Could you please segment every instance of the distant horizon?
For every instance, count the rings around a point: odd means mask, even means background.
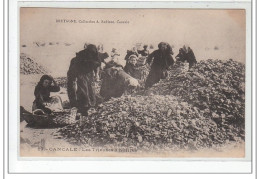
[[[39,62],[48,66],[57,73],[65,74],[67,68],[71,59],[75,56],[75,53],[83,49],[85,43],[92,43],[96,45],[102,43],[104,46],[104,50],[110,54],[112,48],[117,48],[123,59],[127,49],[131,49],[135,43],[153,44],[155,51],[158,45],[162,40],[174,46],[174,56],[176,56],[180,47],[184,45],[189,45],[193,50],[198,61],[209,59],[216,59],[227,60],[231,58],[240,62],[245,63],[246,53],[246,39],[245,10],[221,10],[183,9],[88,9],[56,8],[20,8],[20,52],[33,56]],[[74,45],[68,46],[60,46],[34,47],[32,43],[36,41],[70,43]],[[63,66],[57,66],[57,64],[63,64]],[[22,47],[22,45],[27,45],[27,47]]]
[[[178,43],[185,44],[189,43],[191,46],[200,45],[210,46],[212,44],[219,46],[231,47],[232,46],[240,48],[245,46],[245,10],[196,10],[184,9],[180,10],[172,9],[87,9],[40,8],[20,8],[21,15],[20,20],[20,37],[21,43],[28,43],[36,40],[63,41],[77,42],[88,41],[95,43],[103,42],[104,44],[108,43],[112,44],[117,42],[132,44],[136,42],[141,42],[157,44],[161,41],[168,41],[168,43]],[[80,21],[89,20],[99,21],[103,19],[114,21],[127,21],[130,23],[117,23],[113,24],[105,23],[79,23]],[[57,19],[73,19],[78,23],[56,23]]]

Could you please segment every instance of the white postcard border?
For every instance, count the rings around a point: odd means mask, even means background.
[[[126,173],[133,172],[140,173],[144,172],[189,173],[187,172],[196,173],[217,173],[221,172],[228,173],[242,173],[251,171],[251,119],[251,85],[252,87],[251,78],[251,5],[248,1],[239,3],[237,2],[234,3],[206,2],[201,3],[195,2],[179,2],[175,5],[174,2],[138,2],[138,9],[143,7],[147,8],[192,8],[237,9],[247,9],[246,20],[247,24],[246,39],[246,106],[246,156],[244,159],[216,158],[211,159],[205,158],[170,158],[166,159],[158,158],[75,158],[63,158],[19,157],[19,124],[18,120],[19,98],[19,65],[18,61],[19,57],[19,7],[36,7],[85,8],[136,8],[135,2],[60,2],[23,2],[16,0],[9,3],[9,33],[9,107],[14,111],[18,111],[16,113],[9,111],[9,172],[14,173],[42,173],[47,172],[62,173],[66,172],[73,173],[97,173],[102,172],[109,173],[122,172]],[[187,161],[189,166],[187,168]]]

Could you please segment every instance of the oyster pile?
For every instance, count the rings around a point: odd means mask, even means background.
[[[143,151],[191,149],[198,149],[208,147],[219,146],[233,141],[240,142],[245,140],[245,128],[244,124],[245,120],[245,66],[232,60],[225,61],[217,60],[200,61],[193,69],[188,70],[182,65],[176,65],[170,70],[169,77],[161,81],[148,90],[112,99],[99,105],[88,117],[84,117],[74,124],[65,127],[60,129],[60,133],[71,142],[93,146],[100,146],[107,147],[111,146],[126,147],[135,147]]]

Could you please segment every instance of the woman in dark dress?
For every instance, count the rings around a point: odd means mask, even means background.
[[[175,57],[178,63],[179,62],[185,62],[189,63],[189,69],[196,65],[197,61],[193,51],[189,46],[185,46],[184,44],[183,48],[180,48],[179,50],[179,54]]]
[[[150,87],[154,84],[159,82],[161,78],[162,79],[163,79],[167,77],[167,72],[170,66],[173,65],[174,61],[171,55],[173,54],[171,49],[169,48],[169,44],[164,42],[162,42],[158,44],[158,48],[160,49],[154,51],[148,56],[147,61],[148,64],[151,65],[151,69],[148,76],[146,81],[145,88],[149,88]]]
[[[131,55],[129,58],[128,62],[124,68],[124,71],[133,77],[136,78],[136,76],[135,76],[137,72],[137,67],[136,69],[137,65],[137,56],[135,55]]]
[[[35,99],[33,103],[32,111],[35,112],[36,110],[44,114],[45,113],[49,114],[56,110],[58,111],[63,110],[62,105],[61,98],[57,96],[54,96],[50,97],[50,92],[59,92],[60,90],[60,88],[55,81],[52,76],[47,75],[43,75],[35,88],[34,95],[35,95]]]

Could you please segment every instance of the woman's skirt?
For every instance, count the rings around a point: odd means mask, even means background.
[[[43,106],[45,107],[39,108],[34,100],[33,104],[32,108],[33,114],[45,114],[45,113],[49,114],[53,112],[59,112],[63,111],[62,101],[60,97],[61,96],[53,96],[47,101],[43,102]]]

